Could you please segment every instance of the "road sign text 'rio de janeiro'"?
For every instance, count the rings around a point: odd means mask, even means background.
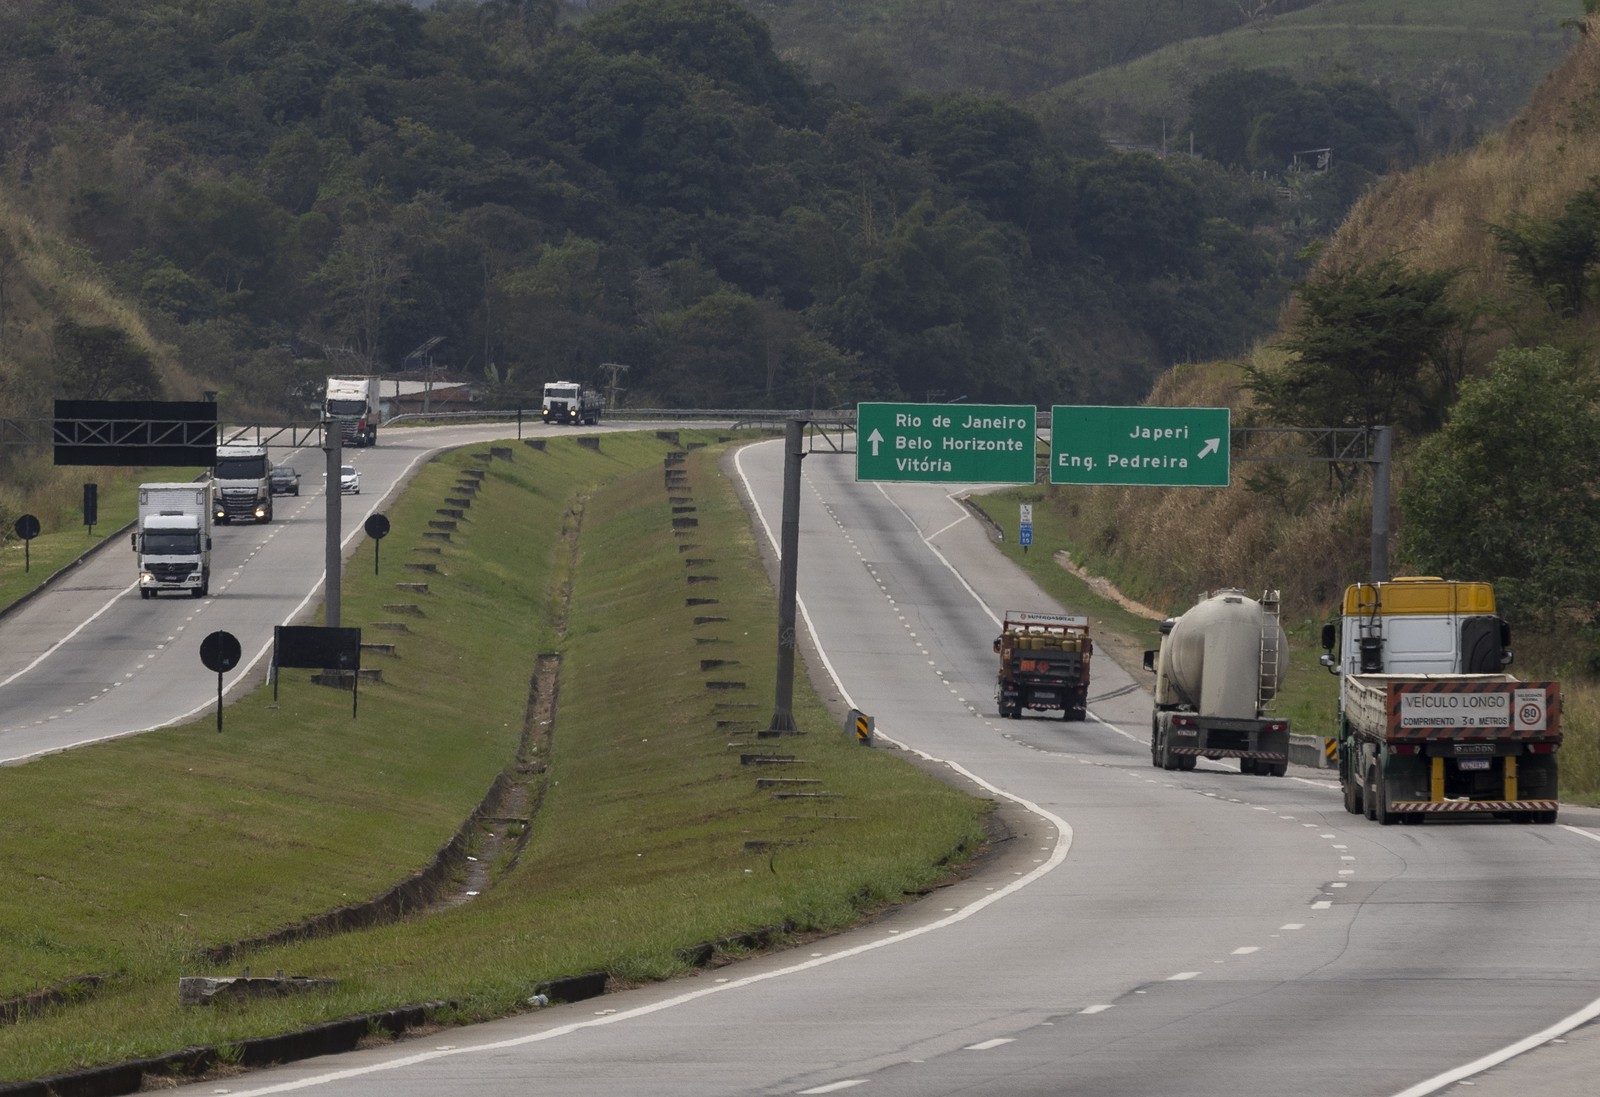
[[[857,481],[1032,484],[1035,480],[1037,408],[1028,405],[915,404],[860,403],[857,410]]]
[[[1230,481],[1230,408],[1190,408],[1106,406],[1056,406],[1052,410],[1050,476],[1051,484],[1226,487]]]

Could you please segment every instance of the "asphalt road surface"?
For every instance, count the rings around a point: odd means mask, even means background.
[[[1419,1097],[1470,1081],[1476,1094],[1591,1095],[1600,1065],[1600,1043],[1582,1023],[1600,1011],[1600,814],[1566,809],[1558,827],[1448,822],[1389,829],[1345,813],[1326,772],[1295,768],[1287,778],[1242,777],[1232,765],[1204,762],[1191,774],[1152,768],[1146,743],[1151,708],[1144,683],[1098,656],[1087,723],[1034,716],[1005,722],[994,711],[992,640],[1005,609],[1059,609],[991,548],[984,530],[944,487],[855,484],[850,458],[816,454],[805,459],[799,586],[803,615],[834,701],[874,714],[883,749],[911,750],[945,767],[951,780],[998,801],[1009,831],[984,871],[851,933],[689,978],[369,1050],[201,1084],[207,1092],[363,1095],[690,1094],[1050,1095]],[[295,523],[320,527],[321,496],[310,492],[311,512],[217,535],[246,534],[215,573],[215,599],[142,602],[131,592],[132,560],[73,594],[99,614],[18,677],[12,616],[0,628],[0,744],[5,756],[44,748],[57,725],[89,739],[166,721],[147,712],[168,658],[191,665],[200,635],[240,620],[228,601],[272,603],[245,639],[246,656],[311,593],[304,571],[320,571],[320,531],[295,541]],[[774,541],[779,518],[781,443],[742,450],[736,468]],[[390,478],[442,439],[409,442],[394,431],[360,457],[365,482]],[[344,523],[354,531],[367,508],[350,507]]]

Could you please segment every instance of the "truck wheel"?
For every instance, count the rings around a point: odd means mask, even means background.
[[[1198,757],[1194,755],[1178,755],[1178,770],[1185,772],[1192,771],[1196,768]]]
[[[1343,798],[1345,810],[1349,813],[1355,815],[1363,815],[1363,799],[1360,784],[1353,779],[1342,781]]]
[[[1283,762],[1271,763],[1267,768],[1266,775],[1274,777],[1283,777],[1287,775],[1288,762]]]
[[[147,600],[151,597],[152,591],[145,589],[140,589],[141,599]]]
[[[1375,776],[1377,801],[1373,806],[1374,818],[1380,825],[1387,826],[1394,825],[1398,820],[1398,813],[1391,812],[1388,808],[1388,797],[1386,777],[1380,769]]]
[[[1068,721],[1076,721],[1081,722],[1086,719],[1087,712],[1086,708],[1068,708],[1063,711],[1063,720]]]
[[[1257,764],[1256,759],[1244,758],[1239,759],[1239,770],[1242,775],[1254,775],[1258,773]]]
[[[191,593],[192,597],[197,598],[205,597],[204,596],[206,592],[203,587],[191,588]]]
[[[1365,817],[1371,821],[1376,821],[1376,814],[1375,807],[1377,798],[1375,770],[1369,769],[1367,773],[1363,788],[1363,804]]]
[[[1557,810],[1534,812],[1533,822],[1540,825],[1550,825],[1556,823],[1558,812]]]

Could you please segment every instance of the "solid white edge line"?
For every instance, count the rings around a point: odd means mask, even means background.
[[[1600,1017],[1600,998],[1585,1007],[1543,1030],[1478,1059],[1419,1083],[1397,1093],[1393,1097],[1422,1097],[1481,1073],[1538,1047]]]

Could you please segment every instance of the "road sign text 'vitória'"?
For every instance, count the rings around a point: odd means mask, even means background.
[[[857,408],[857,481],[1032,484],[1035,480],[1037,409],[1030,405],[910,404],[862,403]]]

